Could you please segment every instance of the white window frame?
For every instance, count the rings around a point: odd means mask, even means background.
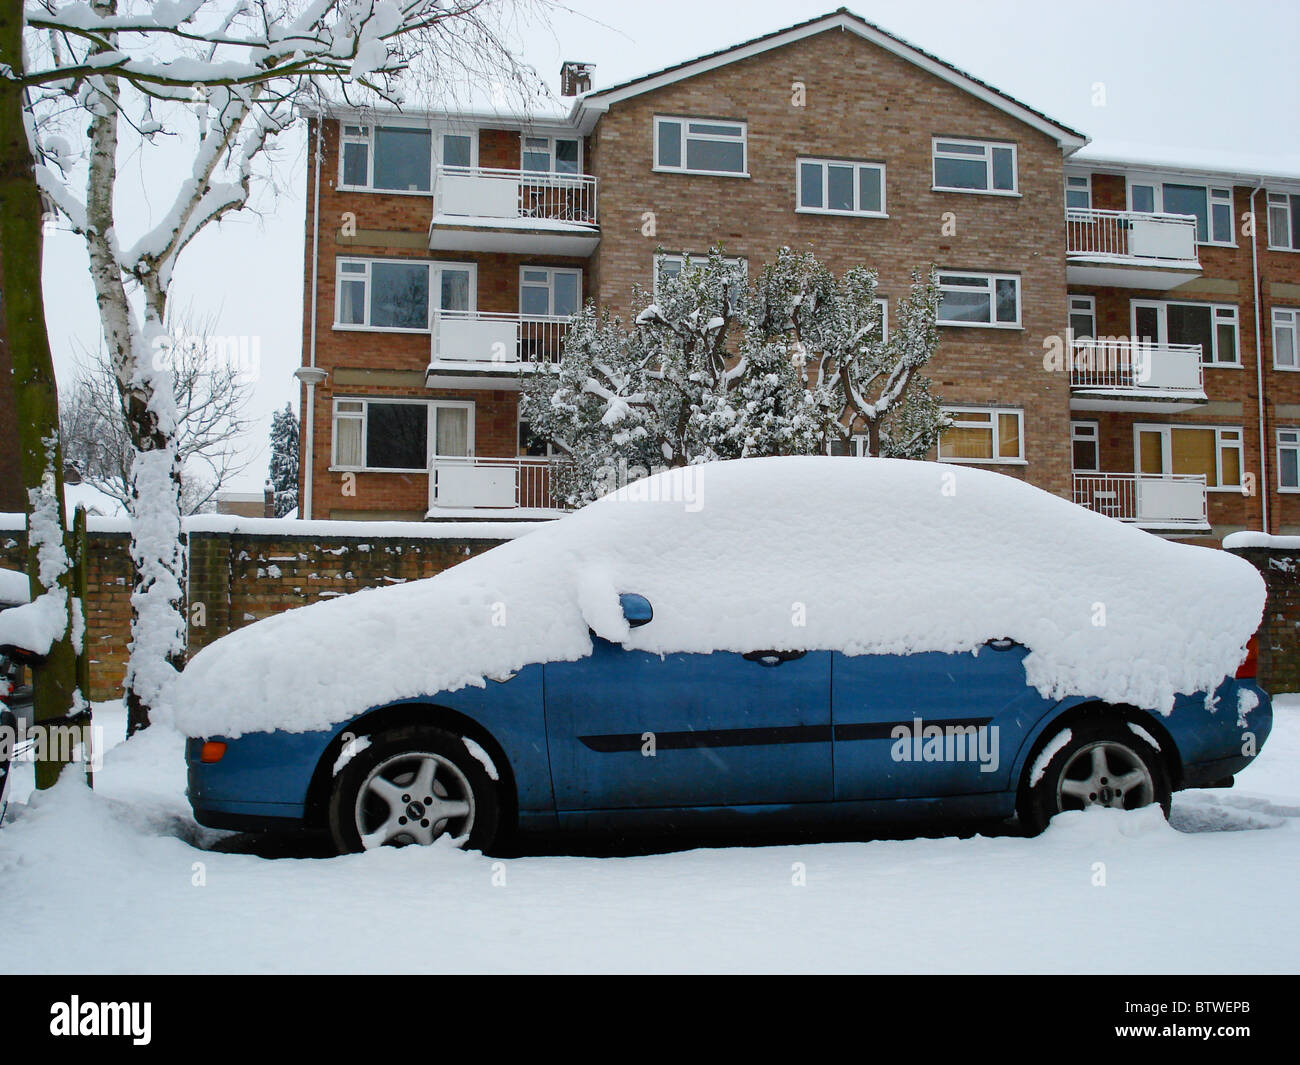
[[[339,124],[337,189],[341,191],[394,195],[431,197],[438,167],[442,160],[441,138],[445,135],[470,137],[471,166],[478,166],[478,129],[438,129],[412,123],[392,122],[382,123],[340,120]],[[428,132],[430,136],[430,190],[379,189],[374,187],[375,147],[375,131],[379,128],[406,129]],[[349,143],[363,143],[367,145],[367,164],[366,183],[362,185],[346,184],[344,177],[345,145]],[[364,135],[348,134],[349,127],[365,129]]]
[[[1072,293],[1068,293],[1067,322],[1077,314],[1086,314],[1092,318],[1093,330],[1090,336],[1095,339],[1098,330],[1098,326],[1095,296]],[[1071,339],[1078,338],[1071,326]]]
[[[1282,485],[1282,455],[1284,451],[1296,451],[1298,468],[1300,468],[1300,428],[1290,427],[1279,427],[1275,430],[1276,450],[1276,465],[1278,480],[1278,492],[1289,494],[1300,494],[1300,482],[1292,486]]]
[[[576,135],[571,136],[523,132],[520,136],[520,151],[519,168],[521,173],[538,174],[574,179],[584,174],[584,152],[583,137]],[[529,150],[526,146],[529,139],[534,140],[544,140],[548,143],[546,149],[551,169],[545,171],[526,171],[523,167],[523,156]],[[556,140],[574,141],[577,146],[577,170],[575,174],[562,173],[555,170]]]
[[[972,458],[948,456],[943,455],[943,436],[941,433],[936,448],[938,461],[946,463],[977,465],[1027,465],[1025,457],[1024,408],[971,406],[965,405],[946,405],[941,408],[943,413],[949,415],[988,415],[991,444],[992,458]],[[1000,455],[1001,448],[999,416],[1014,415],[1018,418],[1018,456],[1006,457]]]
[[[473,262],[456,262],[415,258],[340,256],[336,260],[336,284],[334,296],[334,330],[410,334],[429,334],[432,330],[432,316],[440,307],[440,276],[443,268],[469,272],[468,310],[477,309],[477,264]],[[423,265],[428,267],[428,303],[430,314],[430,324],[422,330],[385,326],[373,326],[369,324],[371,304],[371,266],[375,263],[393,263],[405,265]],[[340,303],[339,294],[344,280],[354,282],[361,279],[365,286],[364,306],[366,323],[362,324],[338,322]],[[366,264],[364,273],[344,272],[343,263]]]
[[[1019,184],[1018,163],[1018,146],[1013,142],[932,136],[931,162],[932,191],[984,195],[1017,197],[1021,195]],[[938,183],[937,170],[937,161],[940,157],[970,161],[980,158],[973,154],[942,151],[939,147],[940,143],[982,148],[987,188],[974,189],[943,186]],[[1013,187],[1009,190],[993,188],[993,148],[1011,149]]]
[[[845,217],[887,218],[886,164],[880,162],[862,161],[819,157],[797,157],[795,165],[795,213],[831,215]],[[830,165],[847,166],[853,168],[853,193],[855,208],[851,210],[835,209],[827,207],[808,207],[803,205],[803,169],[807,164],[820,166],[822,203],[829,202],[828,176]],[[880,184],[880,210],[861,210],[860,171],[870,169],[878,172]]]
[[[1288,372],[1300,372],[1300,308],[1274,307],[1271,312],[1271,341],[1273,357],[1273,368],[1279,371]],[[1278,347],[1277,338],[1280,331],[1289,331],[1291,335],[1292,354],[1295,361],[1292,365],[1284,365],[1277,362]]]
[[[574,314],[581,313],[583,304],[583,278],[581,269],[540,265],[522,264],[519,269],[518,307],[521,318],[531,317],[523,311],[523,290],[526,284],[532,287],[541,287],[542,283],[535,281],[525,282],[525,271],[545,272],[547,276],[546,286],[548,295],[548,306],[552,311],[545,317],[557,317],[554,313],[554,284],[556,275],[560,274],[575,275],[577,283],[577,308]]]
[[[336,396],[333,401],[331,429],[331,472],[355,472],[411,474],[428,474],[430,470],[436,445],[436,412],[438,408],[467,409],[467,455],[475,455],[475,403],[471,401],[378,396]],[[427,407],[426,452],[426,465],[422,468],[400,468],[339,465],[337,455],[339,420],[355,420],[361,423],[360,441],[364,460],[369,459],[366,453],[369,408],[371,404],[392,405],[421,405]],[[361,413],[339,411],[339,403],[362,403]]]
[[[1126,176],[1126,200],[1129,211],[1138,211],[1133,202],[1135,186],[1153,187],[1153,213],[1182,213],[1178,212],[1166,212],[1164,205],[1164,188],[1166,184],[1172,184],[1200,188],[1206,190],[1207,214],[1207,240],[1196,239],[1199,246],[1237,247],[1236,234],[1234,190],[1233,185],[1223,186],[1197,179],[1186,179],[1164,175],[1139,175]],[[1216,202],[1221,206],[1227,205],[1230,240],[1222,241],[1214,239],[1214,209]]]
[[[698,116],[662,115],[656,114],[653,118],[652,136],[653,170],[657,172],[740,178],[749,178],[748,124],[745,120],[714,118]],[[735,143],[739,142],[742,148],[743,167],[742,171],[721,171],[692,169],[687,166],[687,146],[690,139]],[[660,125],[665,122],[679,123],[680,127],[680,167],[662,164],[659,157]],[[690,133],[691,122],[705,125],[734,126],[740,130],[739,138],[710,134]]]
[[[1292,197],[1300,197],[1300,190],[1267,190],[1266,195],[1266,208],[1268,232],[1268,250],[1300,253],[1300,247],[1292,246],[1293,205]],[[1273,222],[1274,210],[1279,210],[1285,214],[1285,221],[1282,227],[1285,243],[1278,242],[1275,238]]]
[[[1070,423],[1071,441],[1071,455],[1072,473],[1089,474],[1100,474],[1100,449],[1099,420],[1072,419]],[[1081,441],[1091,443],[1097,460],[1094,467],[1087,469],[1077,467],[1074,463],[1074,444]]]
[[[1144,476],[1141,470],[1141,456],[1140,445],[1142,432],[1159,432],[1162,437],[1163,476],[1171,476],[1173,463],[1172,442],[1172,430],[1214,431],[1215,436],[1215,475],[1216,485],[1207,485],[1207,491],[1241,494],[1243,484],[1223,485],[1223,451],[1236,449],[1239,477],[1246,477],[1243,427],[1182,423],[1137,423],[1133,425],[1134,460],[1134,474],[1139,477]],[[1236,433],[1236,440],[1225,440],[1224,433]]]
[[[1156,309],[1158,317],[1158,336],[1154,339],[1156,344],[1168,344],[1167,310],[1169,306],[1192,306],[1209,308],[1211,313],[1211,359],[1207,359],[1207,353],[1203,351],[1201,365],[1205,368],[1242,368],[1242,353],[1240,319],[1237,305],[1191,300],[1164,300],[1130,299],[1130,334],[1135,341],[1139,336],[1136,324],[1136,313],[1139,308]],[[1221,361],[1217,359],[1219,347],[1218,326],[1224,322],[1230,323],[1234,331],[1234,345],[1236,357],[1234,361]]]
[[[941,269],[936,272],[939,278],[940,304],[944,290],[968,293],[980,291],[976,286],[945,286],[942,280],[946,277],[959,277],[971,279],[981,279],[986,282],[985,289],[989,299],[990,322],[966,322],[937,319],[936,324],[945,328],[1022,329],[1023,299],[1020,274],[1016,274],[948,269]],[[997,281],[1015,281],[1016,289],[1016,320],[1012,322],[1001,322],[996,320],[997,305],[996,300]]]
[[[863,433],[853,433],[844,439],[848,446],[849,454],[841,457],[852,457],[859,458],[866,457],[868,453],[868,436]],[[828,441],[826,447],[826,455],[835,457],[832,449],[833,443]]]
[[[1085,174],[1065,174],[1064,181],[1064,200],[1066,211],[1091,211],[1093,206],[1092,185],[1092,172]],[[1087,203],[1084,207],[1072,206],[1069,201],[1070,192],[1080,192],[1081,191],[1087,196]],[[1080,182],[1081,180],[1084,184],[1081,190],[1079,187],[1071,188],[1071,182]]]

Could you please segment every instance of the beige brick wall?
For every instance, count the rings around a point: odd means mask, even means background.
[[[601,300],[627,313],[633,282],[649,285],[656,244],[668,251],[704,252],[716,241],[756,266],[773,258],[780,246],[811,250],[837,272],[858,264],[878,269],[881,292],[895,309],[914,268],[928,266],[1019,273],[1022,286],[1022,330],[948,328],[941,330],[940,349],[930,369],[936,392],[947,402],[1023,407],[1028,468],[996,467],[1063,495],[1069,491],[1068,381],[1043,369],[1043,339],[1062,330],[1066,319],[1061,149],[1049,138],[963,91],[852,34],[826,33],[612,105],[592,136],[601,198],[602,240],[592,268]],[[653,173],[652,132],[655,113],[743,119],[748,122],[749,179]],[[888,220],[795,214],[795,164],[801,154],[886,162]],[[1008,140],[1017,144],[1021,197],[931,192],[931,135]],[[654,211],[657,231],[653,239],[641,235],[643,212]],[[791,84],[806,84],[806,108],[792,107]],[[955,214],[956,234],[943,235],[944,214]]]

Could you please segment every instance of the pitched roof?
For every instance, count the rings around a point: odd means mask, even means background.
[[[977,97],[1046,134],[1070,152],[1089,142],[1086,135],[1064,125],[939,58],[886,31],[845,8],[835,11],[753,39],[584,95],[574,110],[604,111],[611,104],[826,31],[838,29],[854,33]]]

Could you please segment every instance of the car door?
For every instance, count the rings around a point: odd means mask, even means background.
[[[847,655],[836,652],[833,660],[832,703],[836,800],[927,798],[1005,790],[1009,785],[1012,763],[1029,728],[1053,705],[1027,684],[1023,662],[1027,649],[1011,640],[993,640],[973,654]]]
[[[544,669],[546,723],[557,811],[653,807],[796,803],[831,799],[830,652],[773,652],[658,655],[639,651],[593,636],[593,654],[579,661],[547,663]]]

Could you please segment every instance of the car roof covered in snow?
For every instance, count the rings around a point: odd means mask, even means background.
[[[578,659],[591,653],[591,633],[657,653],[829,648],[847,653],[976,652],[991,638],[1010,637],[1027,646],[1027,679],[1047,697],[1082,695],[1168,712],[1176,693],[1210,690],[1234,671],[1263,613],[1265,586],[1253,566],[1227,553],[1168,541],[1084,509],[1006,475],[939,463],[881,459],[794,457],[739,460],[665,471],[622,489],[561,520],[422,581],[355,593],[267,618],[224,637],[196,654],[169,694],[177,725],[191,735],[238,735],[246,731],[323,729],[387,702],[485,683],[537,662]],[[648,597],[655,613],[652,623],[630,630],[619,607],[620,592]]]

